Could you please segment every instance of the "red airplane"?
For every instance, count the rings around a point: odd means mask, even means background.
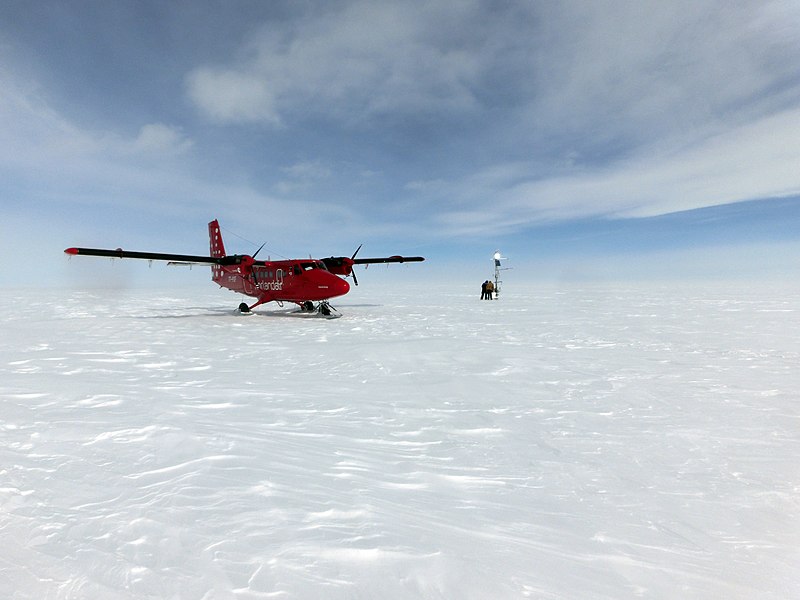
[[[349,283],[340,277],[352,275],[354,283],[358,285],[353,266],[360,264],[420,262],[424,257],[395,256],[379,258],[355,258],[361,245],[351,257],[331,257],[318,260],[312,259],[293,259],[274,261],[256,260],[255,255],[226,255],[218,220],[213,220],[208,225],[210,244],[210,256],[203,256],[127,251],[118,248],[114,250],[85,248],[67,248],[65,254],[167,261],[179,265],[206,264],[212,267],[212,280],[224,288],[256,298],[256,302],[251,305],[243,302],[238,306],[241,312],[248,313],[255,307],[275,300],[280,306],[284,302],[291,302],[299,305],[302,311],[315,311],[324,316],[331,316],[330,299],[347,294],[350,289]]]

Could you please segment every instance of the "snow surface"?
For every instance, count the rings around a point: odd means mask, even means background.
[[[481,303],[477,286],[373,287],[366,282],[335,304],[345,315],[337,320],[289,318],[273,304],[249,318],[231,313],[241,298],[225,290],[159,292],[4,291],[0,300],[0,598],[462,598],[800,598],[800,364],[798,288],[727,286],[506,287],[502,300]]]

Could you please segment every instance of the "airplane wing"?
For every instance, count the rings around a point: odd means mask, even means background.
[[[72,247],[65,250],[66,254],[104,257],[115,258],[124,258],[166,261],[171,263],[188,264],[231,265],[242,263],[243,256],[239,255],[234,255],[222,257],[218,257],[190,255],[162,253],[127,251],[119,248],[113,250],[107,249],[81,248]]]
[[[77,255],[116,258],[122,258],[165,261],[173,265],[187,265],[198,264],[226,266],[231,265],[242,265],[249,267],[256,265],[264,265],[265,261],[257,261],[246,255],[230,255],[222,257],[147,252],[127,251],[120,248],[114,249],[104,249],[71,247],[63,251],[69,255]],[[357,279],[353,270],[353,266],[359,264],[380,264],[414,262],[425,261],[424,257],[416,256],[409,257],[396,255],[388,257],[366,258],[358,258],[352,257],[332,257],[321,259],[329,271],[335,274],[346,276],[352,275],[357,286]]]
[[[391,263],[420,262],[425,260],[424,257],[416,256],[408,257],[395,255],[390,257],[352,259],[354,264],[370,264]]]
[[[416,262],[425,261],[424,257],[416,256],[412,257],[396,256],[389,257],[365,258],[345,257],[347,256],[335,257],[331,257],[320,259],[330,271],[338,274],[347,275],[351,273],[353,265],[360,264],[398,263],[409,262]]]
[[[424,257],[416,256],[408,257],[396,255],[389,257],[367,258],[354,258],[362,246],[359,247],[352,257],[331,257],[321,259],[329,271],[338,275],[348,276],[352,275],[355,285],[358,285],[358,281],[352,266],[359,264],[369,265],[369,264],[392,263],[417,262],[424,261]]]

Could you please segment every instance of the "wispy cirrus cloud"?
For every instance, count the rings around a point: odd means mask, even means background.
[[[481,14],[476,4],[367,2],[361,0],[332,6],[318,5],[291,21],[265,25],[242,49],[242,56],[231,63],[201,66],[189,73],[186,80],[188,95],[202,113],[217,121],[280,123],[289,116],[294,120],[322,115],[352,123],[360,119],[412,112],[471,111],[479,104],[474,91],[489,64],[484,64],[484,56],[473,48],[475,34],[484,39],[481,28],[468,28]]]
[[[112,213],[123,219],[150,213],[161,214],[171,220],[186,220],[196,215],[201,221],[217,216],[228,216],[227,224],[237,223],[270,232],[275,245],[292,243],[295,236],[290,232],[299,214],[303,214],[303,229],[323,243],[332,240],[331,223],[344,232],[363,225],[359,215],[348,207],[307,198],[291,197],[303,186],[326,178],[331,171],[320,162],[302,161],[285,167],[286,189],[278,185],[271,191],[233,177],[220,177],[223,168],[205,169],[205,164],[195,156],[195,140],[184,133],[183,128],[162,123],[146,123],[129,131],[82,127],[53,107],[33,80],[20,81],[7,73],[0,72],[0,170],[3,174],[4,208],[8,217],[36,211],[40,215],[70,214],[79,222],[94,213]],[[291,210],[287,210],[286,197],[291,198]]]
[[[183,154],[191,149],[194,142],[177,127],[161,123],[145,123],[134,133],[127,136],[116,131],[98,129],[94,130],[79,126],[53,108],[32,81],[21,82],[7,73],[0,72],[0,116],[4,124],[0,129],[0,159],[7,166],[14,165],[22,169],[39,169],[44,165],[70,165],[78,171],[82,165],[88,170],[95,161],[111,162],[135,159],[159,159]]]
[[[39,18],[21,3],[0,7],[0,43],[9,51],[0,70],[0,165],[7,208],[18,211],[63,206],[83,220],[117,218],[123,220],[150,214],[203,221],[212,214],[269,233],[278,248],[298,230],[315,241],[373,238],[425,244],[470,244],[481,238],[529,232],[547,222],[572,223],[659,215],[694,208],[797,194],[800,189],[799,114],[800,5],[782,1],[677,0],[673,2],[533,2],[360,0],[256,3],[239,11],[201,0],[190,7],[128,5],[125,20],[116,9],[94,11],[90,20],[85,6],[66,4],[47,18]]]
[[[646,217],[753,199],[776,198],[800,194],[800,144],[800,108],[775,114],[709,138],[687,149],[679,148],[646,154],[598,168],[584,168],[561,176],[530,179],[525,174],[535,166],[517,163],[497,165],[459,181],[414,182],[408,189],[410,194],[437,198],[441,211],[434,220],[434,227],[448,229],[457,234],[472,234],[479,230],[509,231],[531,224],[591,217],[611,218]]]
[[[449,176],[399,181],[399,187],[421,198],[417,209],[431,224],[474,221],[515,228],[544,219],[564,219],[594,215],[638,216],[792,193],[800,187],[799,155],[791,139],[797,132],[800,83],[792,58],[800,54],[800,8],[781,2],[745,2],[732,6],[715,1],[662,3],[572,2],[549,4],[465,2],[385,3],[355,1],[302,12],[285,22],[265,25],[244,44],[238,57],[227,63],[200,66],[187,76],[188,95],[206,117],[231,124],[253,122],[292,128],[319,121],[336,124],[330,132],[344,138],[362,130],[405,144],[393,150],[401,156],[427,155]],[[496,176],[514,164],[514,175]]]

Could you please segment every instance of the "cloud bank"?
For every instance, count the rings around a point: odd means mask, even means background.
[[[431,226],[452,225],[457,232],[473,221],[501,228],[545,220],[590,216],[646,216],[754,198],[774,197],[800,192],[800,165],[798,79],[792,58],[800,55],[800,7],[780,2],[746,2],[731,6],[720,2],[565,3],[380,3],[356,1],[323,8],[315,4],[287,21],[262,26],[231,61],[197,67],[186,78],[188,97],[206,118],[233,125],[255,123],[270,127],[301,127],[310,121],[321,121],[343,137],[361,130],[403,139],[437,159],[425,144],[441,147],[441,170],[454,175],[434,179],[434,186],[409,178],[401,184],[411,205],[445,207],[442,213],[428,215]],[[439,139],[432,141],[420,131],[433,122]],[[509,177],[491,177],[501,170]]]
[[[90,225],[116,218],[132,231],[148,230],[143,218],[186,223],[185,238],[196,239],[198,225],[212,217],[268,235],[275,247],[290,252],[298,236],[313,240],[300,251],[330,253],[333,244],[345,239],[343,253],[363,240],[397,253],[398,243],[444,249],[483,237],[521,236],[547,224],[647,217],[748,200],[800,195],[800,77],[795,66],[800,52],[800,4],[783,2],[591,2],[386,1],[278,2],[244,5],[239,12],[210,1],[191,6],[124,4],[124,11],[95,9],[70,4],[46,14],[34,14],[26,5],[0,6],[0,46],[5,52],[0,74],[0,188],[7,212],[56,215]]]

